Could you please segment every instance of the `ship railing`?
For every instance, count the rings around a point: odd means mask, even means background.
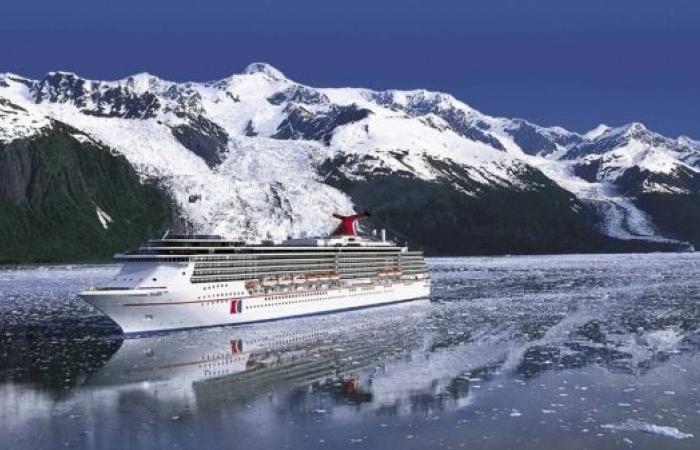
[[[146,245],[139,247],[146,250],[152,250],[160,248],[170,250],[197,250],[206,251],[210,250],[219,251],[225,254],[238,254],[242,252],[249,254],[268,254],[274,252],[282,255],[296,252],[301,253],[342,253],[346,252],[351,253],[399,253],[399,247],[362,247],[364,246],[352,247],[335,246],[327,247],[317,246],[299,247],[293,247],[285,246],[284,248],[289,250],[282,252],[279,251],[280,247],[276,246],[270,247],[238,247],[216,246],[164,246]]]
[[[277,261],[273,265],[272,261],[266,262],[261,262],[257,264],[217,264],[209,262],[195,262],[195,269],[204,268],[223,268],[247,270],[252,270],[258,268],[266,269],[273,268],[320,267],[329,267],[334,265],[334,261],[330,260],[330,261],[319,262],[313,263],[315,262],[308,263],[304,262],[286,263]]]
[[[246,274],[193,274],[190,280],[194,283],[217,281],[241,281],[254,279],[255,280],[260,280],[267,276],[281,275],[278,273],[260,273],[252,277]],[[339,271],[339,278],[344,280],[361,278],[366,279],[379,278],[379,275],[376,270],[368,270],[364,271],[355,271],[351,272]],[[401,275],[418,275],[425,276],[425,271],[417,270],[403,270]],[[294,274],[293,270],[288,272],[284,274]]]
[[[253,275],[268,274],[300,273],[309,272],[322,272],[337,269],[344,272],[369,271],[400,269],[399,265],[395,263],[387,263],[385,264],[380,264],[349,266],[338,264],[337,267],[333,265],[328,265],[319,267],[303,266],[299,265],[293,266],[274,266],[251,268],[241,268],[237,267],[225,268],[209,268],[195,267],[193,274],[197,275],[214,274],[231,274],[240,275],[249,274]],[[410,268],[413,266],[406,266]]]
[[[380,252],[365,251],[361,252],[333,252],[325,251],[321,252],[315,251],[309,251],[307,252],[252,252],[228,254],[224,253],[218,253],[212,254],[204,253],[195,255],[198,260],[218,260],[239,259],[243,260],[274,259],[282,259],[296,257],[317,257],[332,258],[336,256],[343,257],[353,257],[366,258],[367,256],[382,257],[395,257],[399,255],[399,252],[388,252],[384,251]]]
[[[281,262],[281,261],[293,263],[303,262],[318,263],[327,263],[335,261],[334,255],[329,255],[322,258],[311,257],[307,258],[269,258],[243,259],[229,258],[223,259],[197,258],[196,262],[200,264],[210,264],[223,265],[228,264],[246,265],[250,265],[268,262]]]

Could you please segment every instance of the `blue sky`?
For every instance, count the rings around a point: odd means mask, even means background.
[[[544,125],[560,125],[582,132],[602,122],[614,125],[637,120],[672,137],[683,133],[700,140],[700,0],[583,0],[460,0],[352,0],[248,0],[122,0],[117,2],[37,0],[22,2],[5,2],[0,9],[0,71],[10,71],[37,78],[51,70],[71,70],[91,78],[120,78],[130,73],[147,71],[172,80],[207,80],[225,77],[254,61],[267,61],[295,80],[315,86],[359,86],[377,88],[424,88],[449,92],[485,113],[523,117]]]

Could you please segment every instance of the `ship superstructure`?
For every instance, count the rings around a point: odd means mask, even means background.
[[[382,231],[382,238],[369,238],[356,235],[356,223],[365,213],[348,216],[335,215],[342,222],[331,236],[323,238],[291,239],[276,245],[271,243],[252,245],[211,235],[181,235],[167,234],[160,239],[151,240],[137,250],[115,255],[116,260],[123,263],[123,267],[114,279],[80,293],[83,299],[110,317],[127,333],[254,322],[374,306],[428,297],[430,290],[430,282],[422,253],[386,240]]]

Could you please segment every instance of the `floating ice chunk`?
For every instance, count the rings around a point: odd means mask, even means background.
[[[664,329],[648,332],[643,337],[647,344],[655,351],[661,351],[668,352],[676,348],[680,344],[684,337],[684,335],[679,329],[672,327]]]
[[[623,422],[602,425],[601,427],[607,429],[619,431],[638,431],[661,436],[670,437],[676,439],[681,439],[692,438],[694,434],[684,433],[675,427],[658,425],[634,419],[629,419]]]

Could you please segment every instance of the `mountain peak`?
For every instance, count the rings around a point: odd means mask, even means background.
[[[700,148],[700,141],[695,140],[685,135],[681,135],[675,140],[679,143],[678,144],[687,146],[696,147]]]
[[[30,79],[10,72],[4,72],[0,74],[0,84],[4,83],[7,84],[8,80],[16,82],[20,82],[24,84],[28,84],[34,81]]]
[[[585,133],[584,134],[584,138],[591,140],[595,139],[606,133],[612,129],[611,127],[602,123]]]
[[[645,125],[639,122],[632,122],[624,126],[625,130],[631,132],[643,132],[648,131],[648,130]]]
[[[627,139],[632,138],[639,138],[648,135],[653,135],[654,133],[649,130],[645,125],[639,122],[631,122],[615,128],[609,128],[596,136],[591,138],[591,140],[606,139],[612,138],[613,139],[623,138]]]
[[[79,75],[74,72],[58,70],[59,71],[51,71],[46,74],[46,77],[59,76],[64,77],[68,77],[81,78]]]
[[[121,81],[126,85],[139,92],[148,90],[153,88],[161,82],[162,80],[158,77],[147,72],[141,72],[129,76],[122,80]]]
[[[279,70],[275,68],[269,64],[262,62],[255,62],[248,65],[244,70],[243,74],[249,74],[262,73],[274,80],[280,81],[286,79],[285,75]]]

